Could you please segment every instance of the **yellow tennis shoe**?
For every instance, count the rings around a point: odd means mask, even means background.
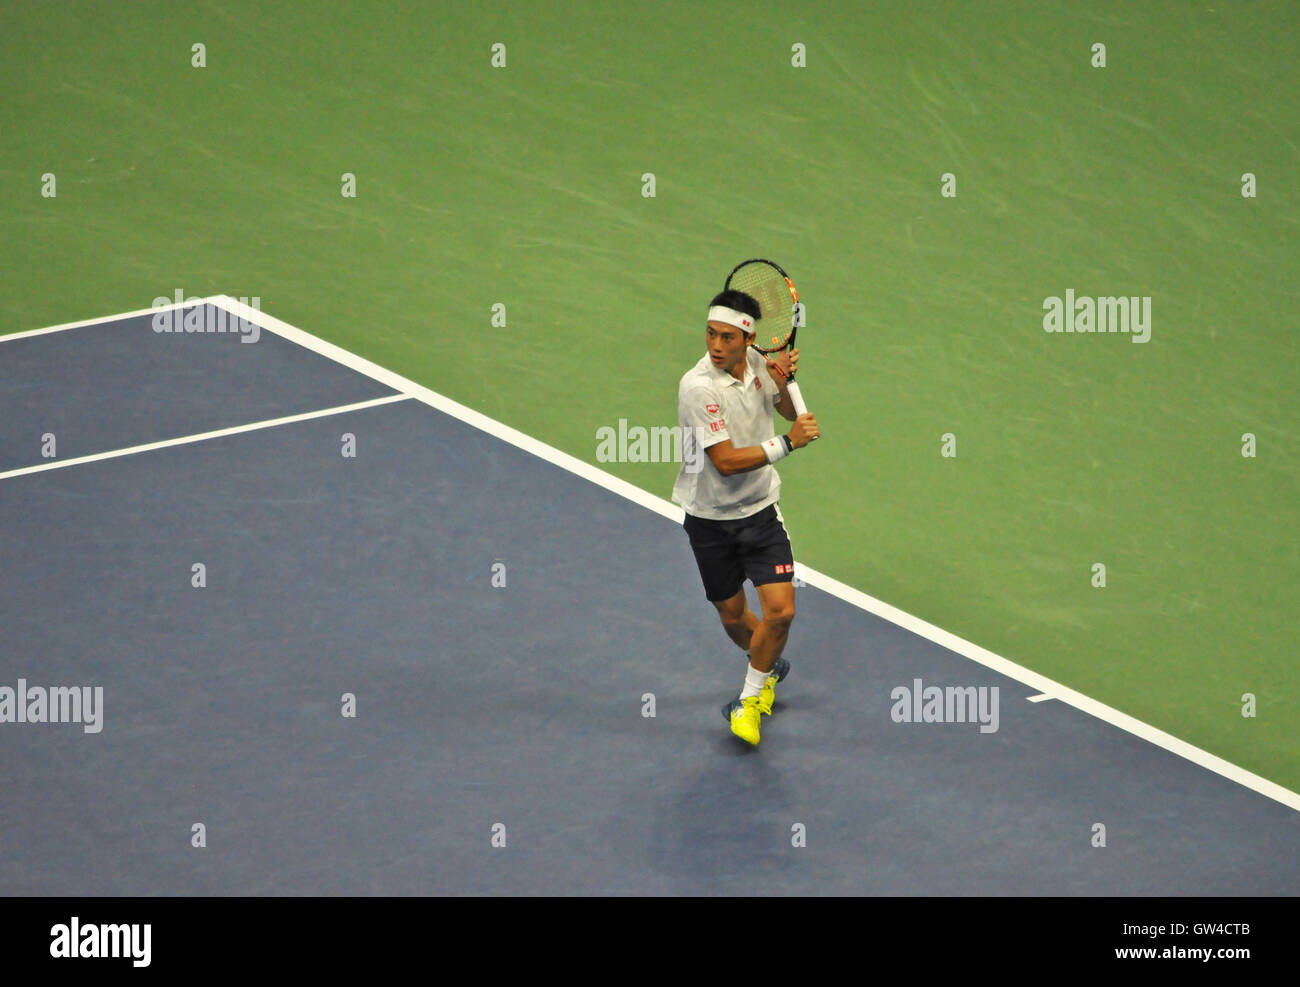
[[[729,720],[731,731],[734,735],[749,744],[755,746],[759,745],[761,717],[759,710],[759,697],[755,696],[743,700],[735,699],[722,708],[723,715]]]
[[[790,670],[790,663],[782,657],[775,664],[768,674],[758,698],[758,709],[761,714],[771,715],[775,696],[775,685],[783,680]]]

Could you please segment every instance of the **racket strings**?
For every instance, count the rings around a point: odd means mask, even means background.
[[[758,302],[762,315],[759,331],[772,334],[767,336],[760,335],[755,344],[760,344],[770,337],[771,346],[755,345],[763,351],[783,348],[790,334],[794,309],[794,300],[790,284],[780,272],[765,264],[749,264],[733,273],[727,287],[747,293]]]

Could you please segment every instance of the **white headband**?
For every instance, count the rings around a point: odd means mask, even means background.
[[[718,321],[741,329],[746,332],[755,332],[755,319],[747,314],[724,306],[711,306],[708,312],[708,322]]]

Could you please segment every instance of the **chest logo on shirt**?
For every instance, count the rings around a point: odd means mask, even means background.
[[[717,404],[707,404],[705,407],[706,412],[712,415],[717,415],[720,411],[720,406]]]
[[[762,384],[761,379],[757,378],[756,377],[755,382],[756,389],[762,389]]]

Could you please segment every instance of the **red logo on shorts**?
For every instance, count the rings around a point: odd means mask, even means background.
[[[707,413],[717,415],[720,411],[720,406],[717,404],[707,404],[705,407]]]
[[[779,564],[775,566],[775,573],[779,575],[782,574],[793,574],[793,564]]]
[[[710,422],[710,427],[713,432],[721,431],[726,429],[726,424],[724,420]]]

